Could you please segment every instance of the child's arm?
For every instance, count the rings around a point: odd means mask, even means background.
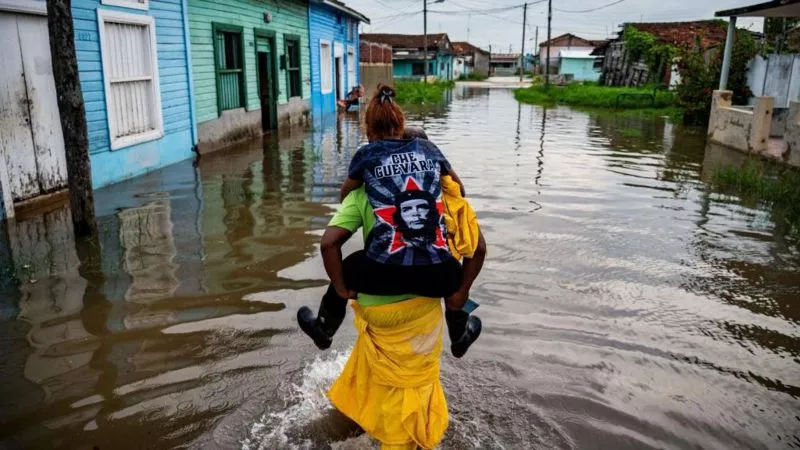
[[[363,185],[363,180],[358,180],[348,177],[341,186],[340,191],[340,201],[344,201],[348,194],[353,191],[357,189]],[[463,187],[462,190],[463,193]]]

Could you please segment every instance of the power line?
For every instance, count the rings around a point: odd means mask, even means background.
[[[591,12],[607,8],[614,5],[624,2],[626,0],[618,0],[611,3],[597,7],[583,10],[566,10],[558,9],[554,8],[554,12],[555,11],[566,13],[584,13]]]

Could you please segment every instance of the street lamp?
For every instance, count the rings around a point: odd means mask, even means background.
[[[427,83],[429,73],[428,66],[428,55],[427,32],[427,0],[423,0],[424,2],[423,15],[424,19],[424,68],[425,82]],[[434,0],[433,3],[442,3],[446,0]]]

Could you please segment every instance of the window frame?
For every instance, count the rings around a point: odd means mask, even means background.
[[[217,102],[218,117],[220,117],[224,111],[233,110],[243,108],[247,111],[247,99],[246,64],[244,27],[228,24],[216,22],[212,22],[212,43],[214,58],[213,62]],[[216,43],[216,37],[219,32],[235,33],[239,33],[239,48],[241,65],[241,69],[233,69],[240,70],[240,106],[237,108],[223,109],[220,95],[221,85],[221,80],[220,76],[221,72],[229,69],[222,69],[218,68],[219,54]]]
[[[302,40],[300,35],[288,34],[283,35],[284,52],[286,64],[285,70],[287,102],[290,98],[296,97],[303,98],[302,62],[302,55],[301,48]],[[289,54],[289,41],[296,42],[297,60],[298,65],[296,69],[298,74],[298,91],[297,95],[292,95],[291,88],[291,77],[293,69],[290,68],[291,58]]]
[[[139,14],[134,14],[98,8],[97,14],[104,89],[105,105],[111,151],[117,150],[141,143],[159,139],[164,136],[163,111],[161,100],[159,66],[158,62],[155,19],[151,16]],[[135,135],[118,138],[114,136],[116,120],[113,110],[109,104],[111,96],[111,81],[108,71],[110,64],[108,50],[105,49],[106,39],[106,22],[136,25],[142,25],[148,27],[150,35],[151,65],[151,81],[153,93],[153,112],[155,120],[156,129]]]
[[[101,0],[101,4],[106,5],[141,10],[149,10],[149,0],[145,0],[142,4],[133,0]]]
[[[322,94],[329,94],[333,92],[334,83],[333,70],[334,70],[333,63],[334,58],[333,55],[333,43],[328,40],[320,39],[319,43],[320,73],[320,90]],[[323,72],[324,65],[323,64],[323,46],[327,46],[329,54],[328,55],[328,64],[327,77],[328,85],[326,90],[324,82],[326,76]]]

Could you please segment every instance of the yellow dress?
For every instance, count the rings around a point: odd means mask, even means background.
[[[364,307],[353,301],[352,305],[355,315],[354,321],[358,334],[352,353],[342,373],[328,393],[334,406],[361,426],[367,434],[381,442],[383,450],[432,449],[440,443],[447,428],[449,419],[446,401],[440,379],[440,363],[442,348],[443,313],[441,299],[417,297],[384,305]],[[460,194],[459,186],[446,175],[442,180],[443,204],[450,248],[455,257],[472,257],[478,244],[479,230],[473,209]]]
[[[351,355],[342,373],[329,391],[329,396],[334,406],[361,426],[368,434],[382,443],[382,449],[432,449],[441,441],[448,424],[447,406],[440,379],[440,362],[442,346],[443,313],[440,299],[418,297],[412,299],[380,306],[362,307],[352,302],[358,336]]]

